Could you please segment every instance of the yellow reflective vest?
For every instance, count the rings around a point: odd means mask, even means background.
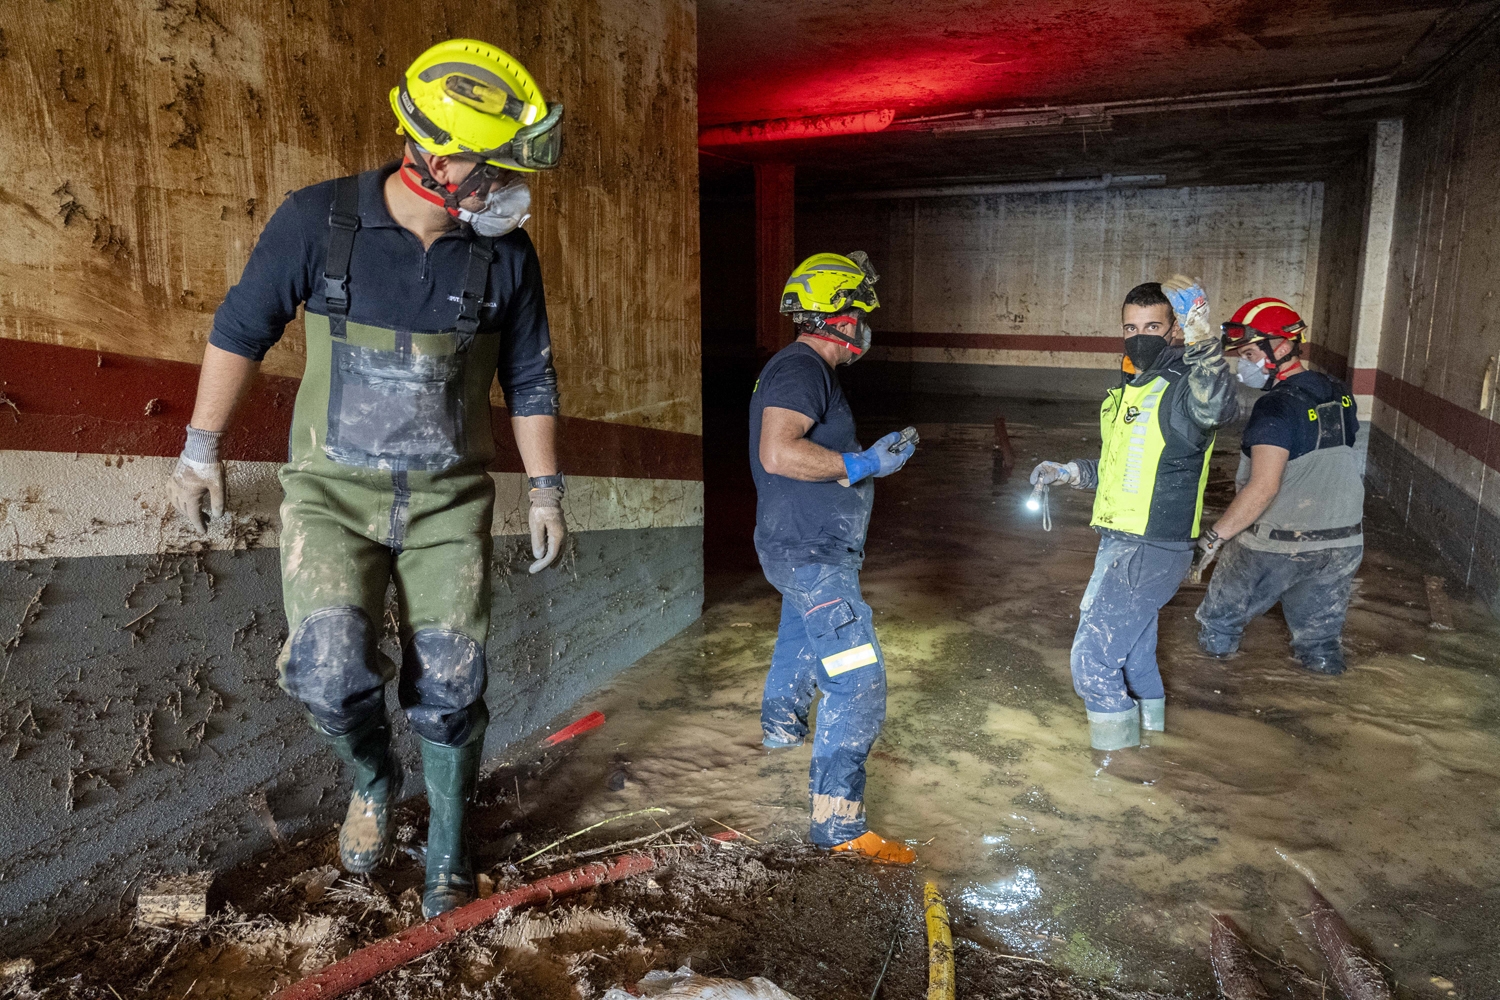
[[[1187,541],[1198,536],[1204,495],[1215,436],[1212,432],[1195,433],[1190,437],[1172,428],[1170,417],[1176,391],[1186,390],[1184,372],[1167,367],[1142,384],[1126,384],[1110,390],[1100,410],[1102,442],[1092,526],[1154,540]]]

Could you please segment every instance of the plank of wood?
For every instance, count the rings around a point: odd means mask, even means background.
[[[213,877],[211,872],[195,872],[161,878],[145,886],[138,896],[136,914],[137,922],[160,927],[174,927],[189,926],[207,918],[208,896]]]

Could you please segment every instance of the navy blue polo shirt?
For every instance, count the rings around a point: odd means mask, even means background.
[[[457,227],[425,249],[416,235],[399,225],[390,215],[384,197],[384,183],[398,164],[359,174],[360,227],[355,236],[349,272],[349,322],[414,333],[451,331],[457,323],[469,258],[467,227]],[[334,182],[327,181],[292,192],[268,221],[238,283],[231,288],[216,312],[209,343],[223,350],[257,361],[280,339],[300,304],[310,313],[328,315],[321,280],[326,260]],[[497,373],[511,416],[554,415],[558,409],[557,377],[553,366],[541,271],[535,248],[525,230],[517,229],[497,240],[478,331],[503,337]]]
[[[766,472],[759,456],[763,412],[768,405],[792,410],[814,421],[806,437],[814,443],[840,453],[860,451],[852,412],[833,369],[810,346],[796,341],[773,356],[760,373],[750,404],[750,460],[757,493],[757,522],[754,539],[761,561],[805,565],[817,563],[859,567],[862,563],[865,537],[873,501],[873,477],[848,488],[833,482],[806,482]]]
[[[1306,412],[1310,407],[1341,400],[1349,391],[1343,383],[1320,372],[1304,371],[1291,376],[1272,387],[1256,402],[1242,436],[1242,453],[1250,456],[1253,445],[1272,445],[1289,451],[1289,462],[1318,449],[1320,429],[1318,423],[1308,420]],[[1350,404],[1341,409],[1345,425],[1347,441],[1354,441],[1359,427],[1356,407],[1350,396]]]

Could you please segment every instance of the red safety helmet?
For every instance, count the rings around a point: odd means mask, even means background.
[[[1296,345],[1300,343],[1307,326],[1298,313],[1284,301],[1271,297],[1259,297],[1251,300],[1240,307],[1229,320],[1221,324],[1222,344],[1226,350],[1239,348],[1251,344],[1262,344],[1271,339],[1284,339],[1292,341]]]

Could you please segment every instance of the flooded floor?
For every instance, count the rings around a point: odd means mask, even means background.
[[[905,471],[880,482],[863,580],[889,664],[889,718],[870,762],[867,801],[872,828],[917,846],[921,868],[946,886],[960,932],[1008,952],[1047,959],[1075,972],[1122,986],[1213,996],[1207,948],[1210,912],[1230,912],[1292,994],[1317,996],[1323,969],[1309,938],[1306,878],[1328,895],[1406,995],[1478,997],[1500,993],[1500,627],[1451,583],[1453,631],[1431,628],[1425,576],[1439,571],[1429,550],[1391,530],[1378,498],[1370,498],[1367,549],[1345,635],[1351,670],[1340,678],[1318,678],[1294,667],[1278,610],[1250,626],[1240,656],[1225,663],[1198,654],[1192,616],[1205,588],[1186,585],[1162,613],[1160,656],[1168,693],[1168,730],[1146,748],[1104,755],[1088,749],[1084,712],[1069,683],[1068,650],[1097,542],[1087,525],[1091,494],[1054,490],[1050,534],[1024,509],[1025,475],[1035,460],[1097,454],[1097,427],[1087,409],[1063,406],[1010,416],[1009,431],[1021,471],[1006,479],[997,474],[990,424],[920,425],[924,444]],[[749,574],[712,578],[703,619],[577,707],[605,711],[610,722],[547,776],[547,795],[573,802],[577,822],[650,806],[713,819],[760,837],[805,829],[808,747],[769,753],[759,746],[758,698],[778,622],[779,598],[763,580]],[[1221,509],[1231,494],[1236,444],[1220,441],[1210,501]]]

